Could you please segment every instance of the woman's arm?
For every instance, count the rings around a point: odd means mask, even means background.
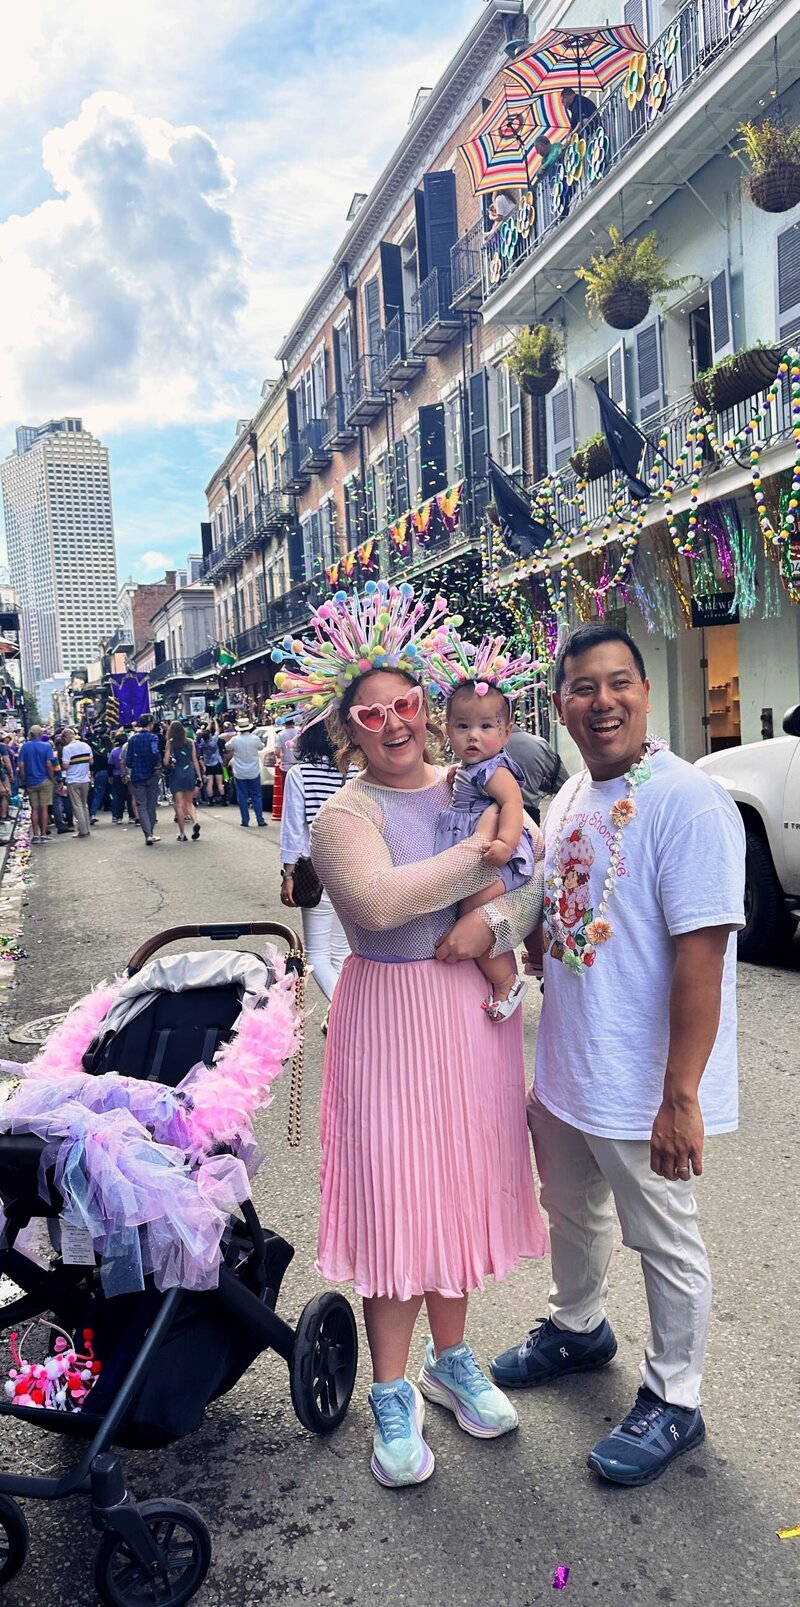
[[[171,743],[170,739],[167,739],[164,752],[163,766],[166,771],[171,763]]]
[[[305,817],[305,798],[302,767],[294,766],[289,771],[285,780],[280,833],[280,855],[283,868],[294,867],[298,858],[307,856],[309,852],[308,828]]]
[[[424,914],[440,910],[489,885],[496,878],[481,856],[484,845],[494,837],[497,815],[490,804],[491,822],[483,817],[476,834],[440,854],[414,863],[394,867],[386,844],[375,820],[352,800],[338,798],[325,804],[311,827],[311,847],[314,866],[339,915],[368,930],[390,930]]]
[[[198,782],[202,782],[202,772],[198,758],[196,744],[192,741],[192,757],[194,769]]]
[[[484,785],[484,791],[501,807],[497,835],[484,854],[485,862],[496,867],[507,864],[518,845],[523,832],[524,816],[522,792],[513,775],[506,768],[498,768]]]

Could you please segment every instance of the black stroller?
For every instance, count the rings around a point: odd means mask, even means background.
[[[218,1289],[204,1294],[177,1288],[159,1294],[149,1276],[141,1293],[104,1297],[98,1267],[67,1265],[57,1250],[48,1269],[15,1247],[19,1232],[35,1217],[48,1217],[53,1245],[60,1245],[57,1220],[65,1204],[48,1172],[49,1201],[41,1197],[38,1175],[44,1140],[20,1133],[0,1136],[0,1196],[7,1223],[0,1239],[0,1272],[25,1292],[0,1311],[3,1336],[22,1322],[50,1312],[61,1329],[76,1335],[88,1324],[104,1369],[79,1412],[15,1404],[0,1394],[0,1413],[89,1442],[76,1465],[60,1477],[0,1475],[0,1586],[14,1577],[26,1559],[29,1529],[14,1496],[53,1500],[77,1494],[90,1495],[92,1524],[102,1534],[95,1561],[94,1584],[101,1600],[115,1607],[141,1607],[147,1603],[181,1607],[199,1590],[212,1559],[210,1534],[200,1515],[185,1503],[163,1499],[138,1502],[127,1487],[116,1447],[151,1448],[169,1444],[200,1426],[207,1405],[233,1387],[259,1353],[270,1347],[287,1362],[293,1407],[304,1428],[324,1435],[343,1420],[353,1391],[357,1364],[357,1335],[352,1308],[342,1295],[329,1291],[308,1302],[294,1330],[274,1312],[282,1280],[295,1251],[281,1236],[263,1229],[249,1200],[229,1220],[224,1236]],[[112,1038],[98,1038],[83,1058],[84,1070],[97,1074],[110,1071],[176,1086],[197,1062],[209,1064],[218,1046],[226,1041],[241,1011],[242,990],[231,983],[226,986],[193,986],[190,991],[154,992],[144,1008]],[[193,937],[229,943],[245,935],[272,936],[288,944],[287,970],[303,974],[302,948],[291,929],[261,922],[178,927],[152,937],[131,957],[126,976],[134,977],[161,947]]]

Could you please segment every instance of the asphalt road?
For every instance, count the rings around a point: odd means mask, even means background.
[[[699,1199],[717,1284],[704,1399],[706,1444],[646,1491],[621,1491],[596,1482],[583,1465],[587,1449],[633,1402],[646,1308],[637,1259],[620,1247],[613,1263],[610,1314],[620,1344],[608,1370],[519,1398],[520,1431],[499,1442],[477,1442],[462,1435],[451,1418],[431,1406],[427,1423],[438,1466],[430,1484],[398,1494],[379,1488],[369,1473],[368,1373],[364,1357],[351,1410],[340,1432],[321,1442],[304,1433],[292,1414],[284,1365],[272,1354],[261,1357],[234,1391],[210,1410],[200,1432],[167,1451],[127,1456],[130,1483],[139,1496],[176,1496],[198,1506],[214,1533],[214,1561],[198,1607],[284,1602],[385,1603],[387,1607],[522,1607],[562,1598],[566,1607],[614,1607],[628,1603],[739,1607],[756,1602],[788,1607],[800,1601],[800,1539],[779,1542],[775,1530],[800,1523],[798,1128],[800,1070],[797,1043],[800,955],[797,943],[780,969],[741,967],[742,1128],[737,1136],[712,1141]],[[138,830],[99,825],[89,841],[54,839],[36,854],[18,983],[6,1001],[6,1026],[64,1008],[92,984],[120,969],[143,937],[181,921],[242,918],[279,920],[277,827],[243,836],[235,810],[203,811],[200,843],[178,845],[166,810],[161,810],[161,844],[146,850]],[[297,1246],[278,1309],[292,1321],[319,1286],[313,1267],[318,1192],[316,1123],[322,1064],[319,994],[308,1034],[304,1144],[298,1153],[286,1147],[287,1086],[261,1122],[268,1157],[257,1179],[256,1200],[264,1219]],[[96,1601],[91,1581],[95,1543],[83,1501],[49,1507],[27,1503],[33,1543],[26,1568],[2,1595],[6,1607],[79,1607]],[[537,1263],[473,1300],[469,1336],[483,1358],[521,1336],[546,1307],[547,1266]],[[2,1462],[28,1473],[66,1464],[70,1449],[46,1436],[5,1424]],[[552,1597],[553,1570],[563,1564],[572,1570],[563,1598]],[[30,1055],[0,1040],[0,1055]],[[526,1025],[533,1055],[535,1003]]]

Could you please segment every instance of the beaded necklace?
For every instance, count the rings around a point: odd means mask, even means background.
[[[561,911],[564,889],[562,862],[565,822],[590,772],[586,769],[581,772],[564,808],[555,845],[555,862],[545,901],[546,923],[550,931],[550,943],[545,945],[552,950],[558,945],[558,953],[552,955],[581,978],[594,963],[597,949],[613,936],[614,929],[606,916],[616,882],[625,830],[638,813],[633,797],[636,790],[652,777],[650,760],[652,755],[669,747],[664,739],[648,735],[643,746],[641,758],[624,774],[626,797],[617,800],[610,808],[610,820],[615,829],[609,848],[609,864],[598,909],[586,911],[578,928],[574,932],[565,925]]]

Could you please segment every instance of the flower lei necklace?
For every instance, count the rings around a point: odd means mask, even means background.
[[[551,949],[556,941],[560,951],[554,958],[561,959],[565,966],[581,977],[594,962],[597,948],[613,937],[614,929],[606,916],[616,882],[618,868],[622,855],[622,841],[625,829],[639,813],[632,798],[636,790],[650,779],[652,774],[650,759],[656,753],[669,747],[664,739],[648,735],[644,744],[641,758],[623,775],[628,795],[614,802],[610,810],[610,820],[615,829],[609,851],[609,862],[600,903],[596,912],[590,909],[585,912],[581,930],[575,935],[567,929],[561,911],[564,889],[562,862],[564,839],[564,823],[589,773],[587,769],[581,772],[564,808],[556,841],[554,870],[551,878],[552,898],[547,900],[546,915],[551,932]]]

